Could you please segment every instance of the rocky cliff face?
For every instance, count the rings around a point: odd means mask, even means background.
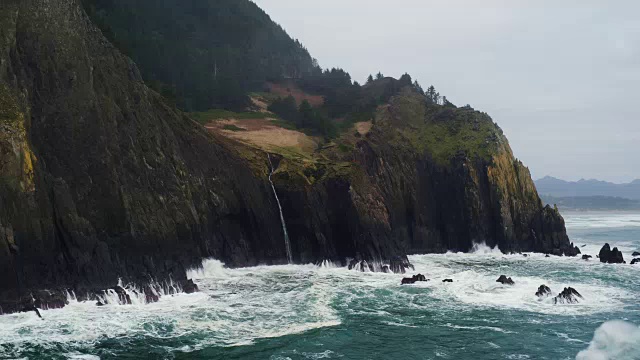
[[[344,180],[341,199],[347,199],[358,216],[358,223],[372,225],[367,231],[355,233],[362,237],[365,233],[383,239],[380,243],[397,248],[403,253],[416,253],[456,251],[469,251],[476,243],[485,243],[506,252],[529,251],[573,255],[579,252],[569,241],[565,231],[564,222],[557,210],[542,206],[529,172],[513,155],[506,139],[500,130],[487,115],[470,109],[427,106],[422,96],[407,89],[392,99],[390,105],[380,108],[372,131],[356,143],[354,151],[344,159],[352,163],[336,173],[324,176]],[[297,213],[295,206],[286,203],[285,213]],[[324,203],[332,204],[332,196]],[[309,216],[299,217],[298,223]]]
[[[232,266],[284,263],[286,255],[278,209],[267,178],[269,168],[266,153],[206,134],[204,129],[164,102],[160,96],[145,86],[135,64],[112,46],[88,18],[77,0],[7,0],[0,3],[0,272],[0,304],[3,312],[18,311],[37,289],[72,290],[85,295],[114,285],[119,279],[141,283],[150,280],[185,279],[185,269],[198,265],[203,257],[215,257]],[[514,159],[505,138],[487,116],[468,109],[427,108],[419,95],[409,92],[396,96],[389,106],[379,109],[374,129],[342,158],[309,163],[276,155],[274,180],[282,202],[295,262],[340,261],[363,269],[403,271],[408,265],[406,254],[423,252],[468,251],[476,241],[498,246],[505,251],[527,250],[570,254],[574,252],[565,233],[563,220],[556,211],[542,206],[526,168]]]
[[[229,150],[176,110],[167,106],[158,95],[144,86],[135,64],[115,50],[90,22],[78,2],[70,0],[42,1],[3,1],[0,13],[0,93],[2,106],[0,125],[0,262],[3,272],[0,282],[3,297],[9,298],[34,288],[87,287],[103,288],[114,285],[118,278],[141,281],[152,276],[162,279],[184,277],[185,268],[198,264],[202,257],[215,256],[237,264],[281,261],[284,252],[280,250],[281,233],[273,199],[265,179],[257,177]]]

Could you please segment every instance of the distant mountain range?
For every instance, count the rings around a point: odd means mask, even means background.
[[[549,176],[545,177],[535,181],[538,192],[544,199],[545,196],[558,197],[610,197],[640,200],[640,179],[636,179],[630,183],[624,184],[617,184],[609,182],[591,179],[587,180],[582,179],[575,182],[567,181]]]
[[[640,210],[640,200],[635,200],[617,197],[603,196],[589,196],[567,197],[556,197],[542,194],[541,198],[544,204],[555,205],[562,210]]]

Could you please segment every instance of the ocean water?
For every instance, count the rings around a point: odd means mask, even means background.
[[[0,358],[43,359],[421,359],[640,359],[640,265],[604,265],[575,258],[510,255],[479,245],[473,254],[418,255],[410,258],[419,273],[425,274],[432,281],[400,287],[402,275],[355,272],[326,263],[322,266],[300,265],[227,269],[217,260],[205,261],[203,269],[191,273],[202,291],[197,294],[166,296],[156,303],[97,307],[92,303],[71,302],[65,309],[42,311],[43,321],[33,313],[0,316]],[[564,215],[570,236],[583,252],[595,256],[605,241],[620,248],[629,263],[633,251],[640,250],[640,213],[569,213]],[[540,300],[534,294],[540,284],[547,284],[555,295],[568,285],[577,289],[585,298],[578,304],[554,305],[550,297]],[[512,277],[517,284],[508,287],[494,281],[502,274]],[[452,278],[454,283],[441,283],[443,278]]]

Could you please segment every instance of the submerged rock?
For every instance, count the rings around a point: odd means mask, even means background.
[[[590,255],[586,255],[586,254],[582,256],[582,260],[588,260],[593,257]]]
[[[515,283],[512,279],[511,277],[506,277],[505,275],[501,275],[496,281],[505,285],[514,285]]]
[[[538,297],[547,296],[551,295],[551,289],[547,286],[543,284],[543,285],[540,286],[535,294]]]
[[[612,250],[607,242],[600,251],[599,254],[600,261],[604,263],[625,263],[623,257],[622,253],[615,246]]]
[[[40,319],[44,319],[43,318],[38,308],[32,305],[30,306],[28,306],[22,309],[20,312],[25,312],[25,313],[33,311]]]
[[[578,291],[571,287],[567,287],[557,296],[553,300],[554,304],[573,304],[579,302],[578,298],[582,299],[583,297]]]
[[[453,283],[453,279],[445,279],[441,281],[444,283]]]
[[[403,278],[401,282],[402,285],[409,284],[413,284],[416,282],[425,282],[430,280],[425,277],[425,276],[421,274],[413,275],[413,276],[409,278]]]

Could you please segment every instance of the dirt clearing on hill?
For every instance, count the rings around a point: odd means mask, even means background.
[[[293,82],[283,84],[267,83],[267,85],[271,93],[275,94],[281,97],[288,97],[289,95],[293,96],[299,106],[305,99],[314,107],[321,107],[324,103],[324,97],[319,95],[313,95],[306,93],[302,90]]]
[[[226,119],[211,122],[204,127],[210,131],[216,132],[230,138],[258,147],[262,149],[271,151],[278,148],[293,148],[305,153],[313,153],[317,148],[320,140],[314,137],[309,136],[301,132],[282,128],[274,124],[270,120],[264,119],[248,119],[244,120]]]

